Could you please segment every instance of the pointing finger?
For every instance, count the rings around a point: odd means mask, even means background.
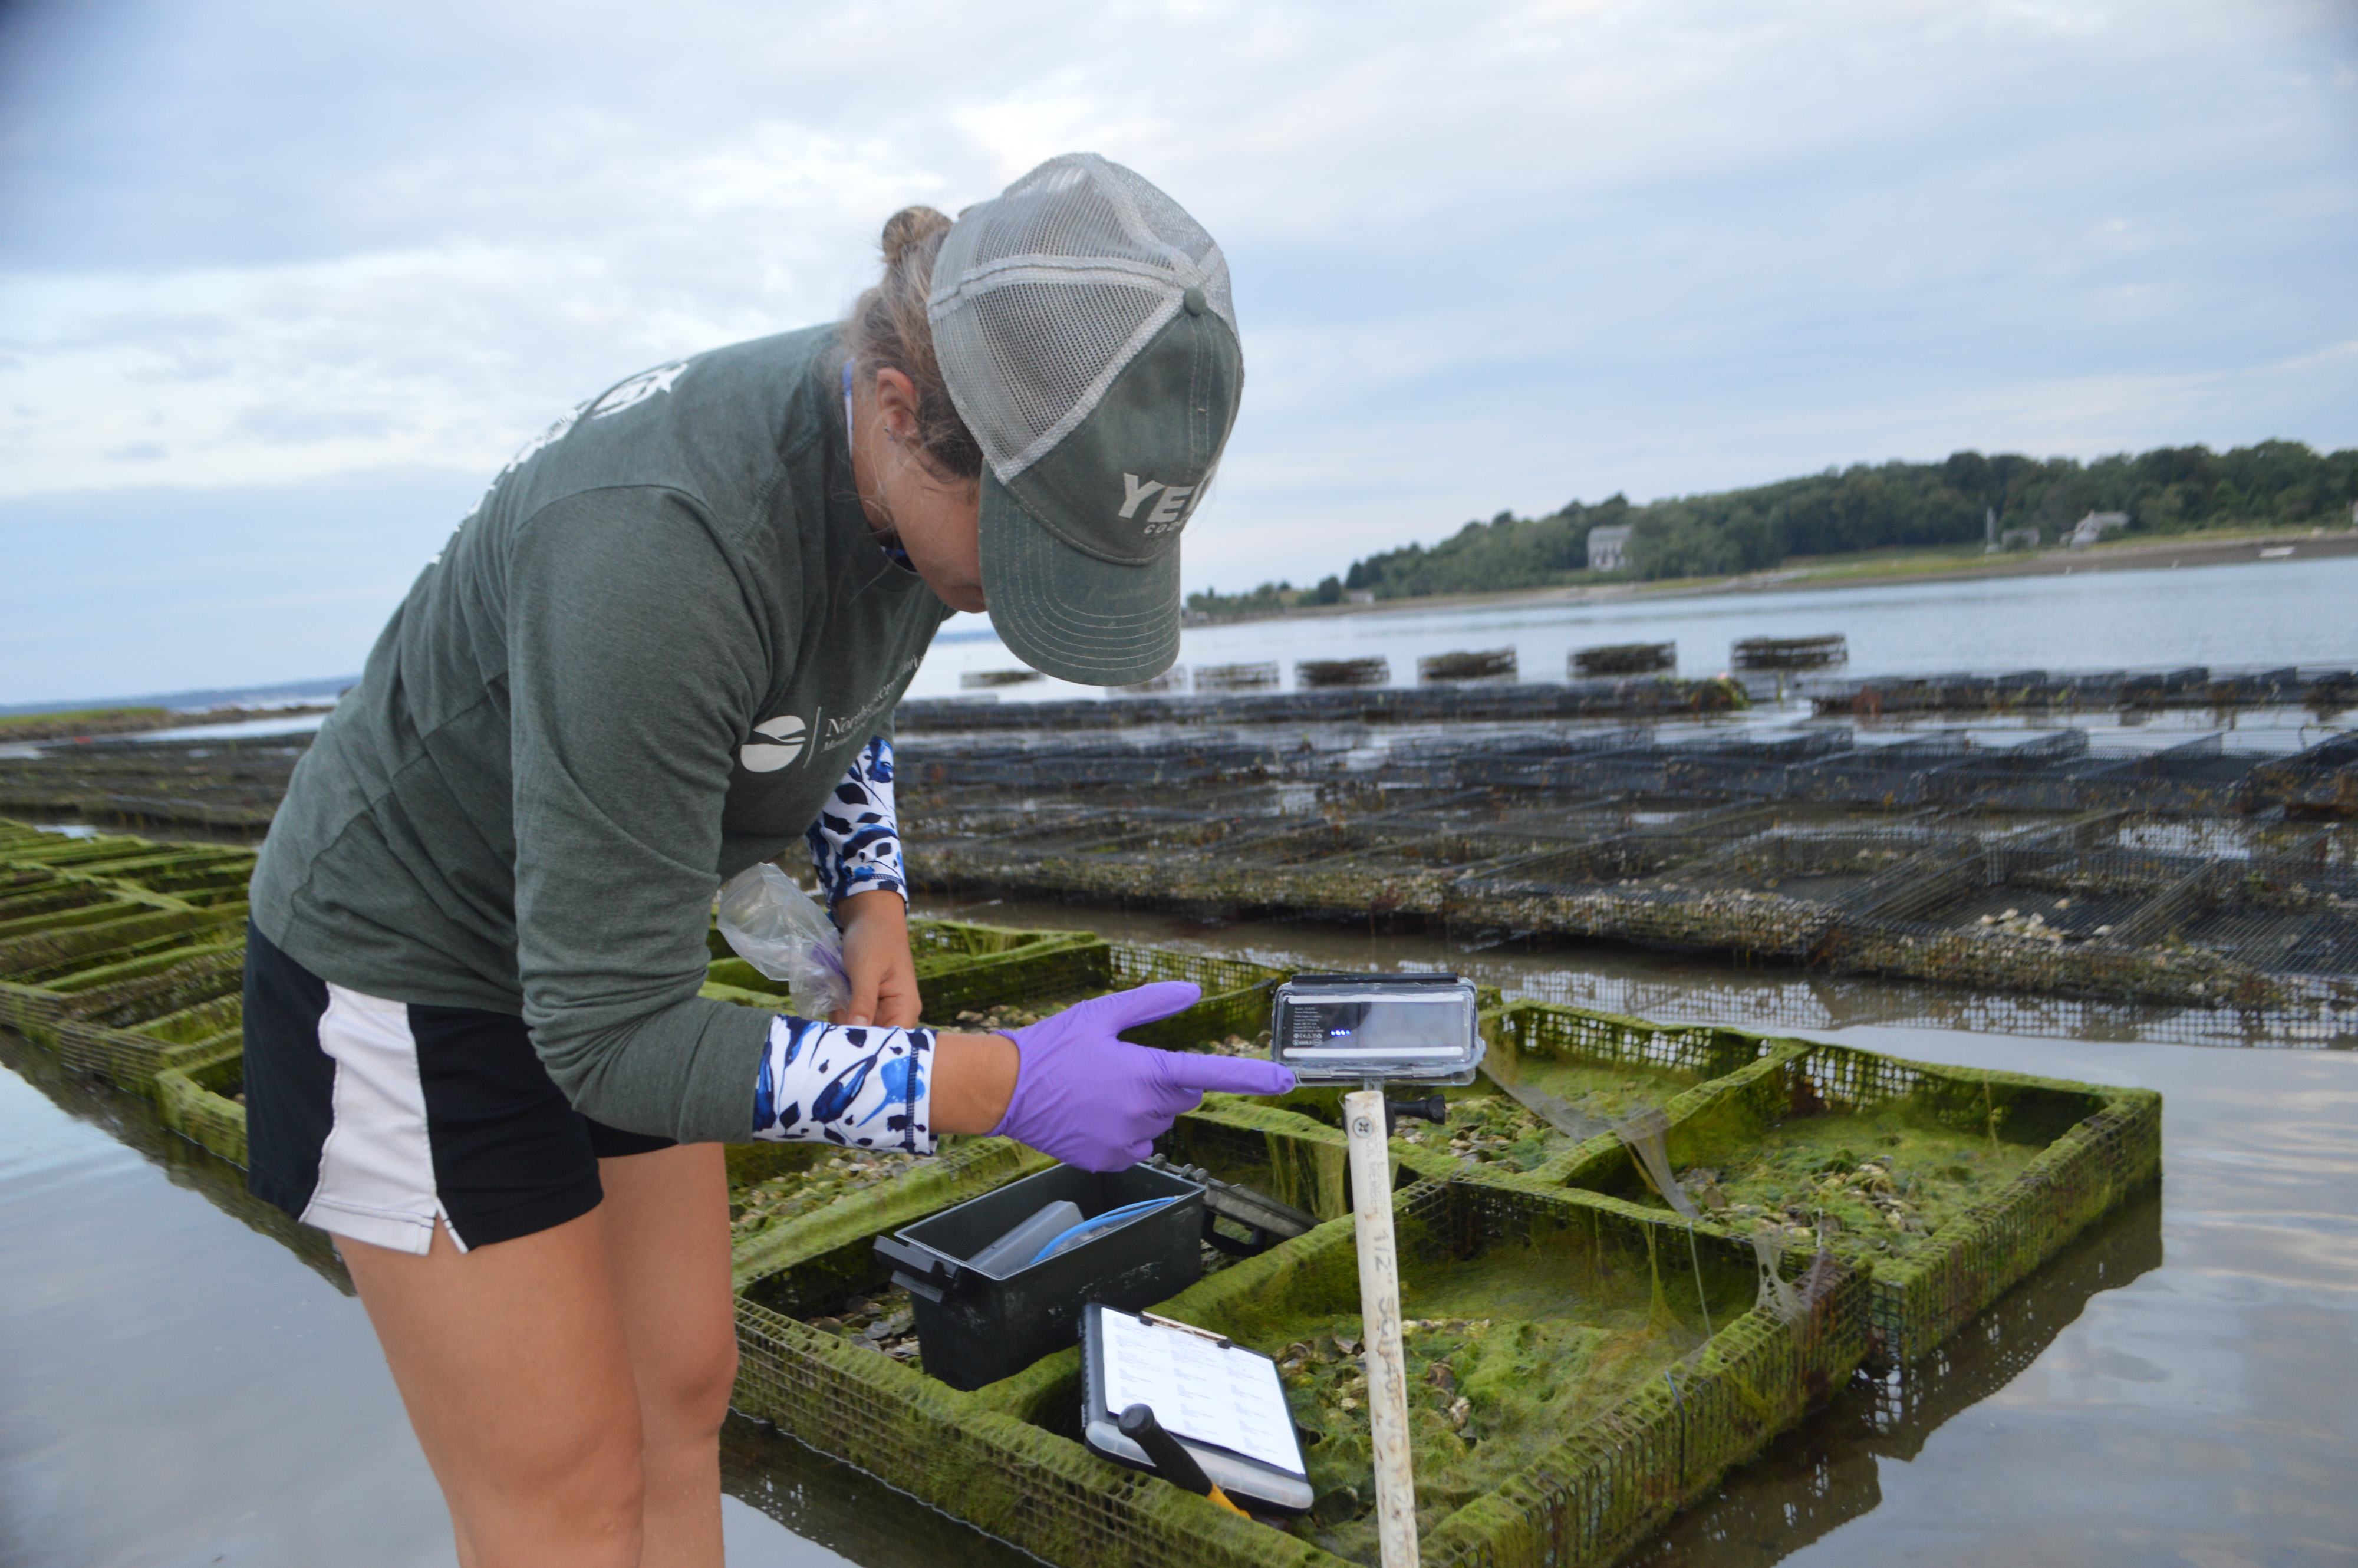
[[[1187,1053],[1171,1053],[1165,1070],[1166,1081],[1176,1087],[1198,1090],[1263,1096],[1282,1095],[1296,1087],[1293,1071],[1269,1061]]]

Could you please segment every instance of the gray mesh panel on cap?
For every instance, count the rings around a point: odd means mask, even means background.
[[[1093,154],[1054,158],[959,219],[942,243],[929,307],[936,354],[954,402],[997,477],[1009,481],[1069,433],[1095,407],[1116,375],[1174,315],[1191,287],[1235,330],[1226,261],[1208,233],[1171,199],[1138,175]]]

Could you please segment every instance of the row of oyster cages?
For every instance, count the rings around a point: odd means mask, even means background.
[[[1142,696],[1277,690],[1282,686],[1279,661],[1174,667],[1151,681],[1116,688],[1121,695]],[[1798,638],[1741,640],[1730,645],[1730,667],[1741,671],[1772,671],[1833,668],[1848,662],[1844,633]],[[1607,644],[1575,650],[1567,657],[1567,679],[1585,680],[1674,672],[1678,664],[1676,642]],[[1421,684],[1474,681],[1511,682],[1520,678],[1517,649],[1510,646],[1497,649],[1447,652],[1419,657],[1416,676]],[[1295,688],[1381,687],[1392,684],[1391,661],[1379,655],[1351,659],[1296,661],[1293,667]],[[1038,670],[1014,669],[965,672],[959,678],[962,689],[987,690],[1044,680]]]

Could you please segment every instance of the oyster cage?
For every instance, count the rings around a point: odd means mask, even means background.
[[[1515,1073],[1541,1081],[1567,1064],[1704,1061],[1717,1066],[1749,1050],[1754,1060],[1661,1102],[1664,1162],[1671,1173],[1708,1172],[1683,1196],[1703,1199],[1694,1225],[1729,1237],[1785,1230],[1804,1247],[1822,1247],[1871,1277],[1866,1330],[1873,1359],[1905,1364],[1934,1349],[2090,1225],[2159,1175],[2161,1096],[2150,1090],[2105,1087],[1993,1071],[1919,1064],[1837,1044],[1777,1040],[1738,1030],[1670,1029],[1530,1001],[1507,1007],[1493,1023],[1498,1051]],[[1670,1213],[1669,1202],[1624,1138],[1604,1131],[1527,1174],[1484,1169],[1483,1177],[1520,1184],[1577,1187]],[[1781,1190],[1782,1201],[1711,1206],[1710,1198],[1740,1165],[1779,1161],[1786,1170],[1758,1184]],[[1882,1156],[1885,1176],[1855,1180]]]
[[[1494,1049],[1483,1081],[1452,1094],[1445,1127],[1412,1127],[1393,1141],[1395,1204],[1419,1357],[1464,1370],[1418,1382],[1417,1431],[1429,1451],[1427,1563],[1602,1564],[1625,1551],[1874,1357],[1944,1367],[1930,1351],[2151,1175],[2158,1162],[2158,1098],[2149,1094],[1928,1066],[1720,1025],[1673,1026],[1544,1003],[1502,1003],[1484,999]],[[1357,1308],[1347,1165],[1331,1098],[1303,1091],[1277,1103],[1217,1096],[1174,1125],[1162,1152],[1271,1193],[1325,1221],[1312,1231],[1240,1261],[1206,1247],[1205,1277],[1166,1307],[1288,1359],[1298,1416],[1336,1445],[1312,1462],[1327,1495],[1292,1534],[1245,1522],[1156,1479],[1096,1460],[1076,1440],[1077,1357],[1065,1351],[968,1395],[925,1376],[919,1348],[895,1334],[873,1238],[1045,1167],[1045,1158],[1001,1138],[956,1139],[931,1160],[798,1145],[730,1151],[741,1371],[737,1406],[1053,1562],[1323,1563],[1371,1560],[1344,1405],[1349,1370],[1332,1327]],[[9,1025],[70,1067],[156,1101],[168,1125],[233,1161],[244,1156],[240,1007],[247,850],[118,838],[68,838],[0,823],[0,1006]],[[1896,1254],[1863,1229],[1823,1230],[1788,1249],[1769,1288],[1748,1238],[1758,1220],[1706,1205],[1692,1221],[1657,1200],[1615,1135],[1535,1134],[1521,1102],[1534,1096],[1593,1122],[1660,1108],[1670,1163],[1691,1177],[1699,1162],[1741,1197],[1736,1157],[1848,1116],[1915,1115],[1936,1138],[2006,1146],[1988,1187]],[[918,921],[914,935],[929,1005],[980,1014],[1044,1011],[1120,985],[1188,978],[1206,994],[1149,1042],[1174,1048],[1252,1050],[1277,968],[1072,934]],[[1508,1346],[1527,1346],[1579,1396],[1532,1427]],[[710,992],[746,1006],[776,1007],[782,997],[716,954]],[[1612,1354],[1557,1367],[1576,1341]],[[849,1327],[857,1304],[879,1333]]]
[[[912,871],[921,887],[1362,922],[1416,923],[1515,937],[1605,939],[2009,993],[2234,1013],[2253,1031],[2305,1038],[2358,1033],[2358,833],[2331,803],[2358,796],[2358,739],[2338,736],[2287,757],[2228,752],[2222,733],[2135,754],[2098,748],[2078,729],[1993,747],[1958,731],[1866,745],[1846,727],[1771,738],[1708,737],[1665,742],[1650,730],[1404,733],[1375,747],[1365,730],[1282,740],[1238,730],[1023,742],[990,734],[907,737],[901,777]]]
[[[1801,1314],[1791,1320],[1759,1305],[1749,1249],[1687,1231],[1610,1203],[1461,1182],[1413,1181],[1394,1196],[1412,1314],[1421,1278],[1438,1273],[1478,1292],[1486,1259],[1508,1253],[1547,1281],[1590,1279],[1596,1300],[1555,1300],[1534,1320],[1498,1308],[1480,1332],[1510,1341],[1525,1321],[1611,1326],[1654,1350],[1595,1389],[1564,1435],[1538,1442],[1465,1500],[1438,1484],[1426,1496],[1438,1511],[1422,1559],[1438,1563],[1607,1563],[1845,1380],[1861,1354],[1860,1278],[1831,1263],[1820,1271]],[[968,1395],[794,1314],[763,1306],[752,1291],[741,1308],[741,1406],[1055,1563],[1372,1563],[1371,1552],[1350,1550],[1360,1504],[1347,1494],[1291,1535],[1245,1522],[1164,1483],[1095,1460],[1078,1444],[1078,1350],[1065,1351]],[[1213,1275],[1159,1309],[1282,1355],[1298,1324],[1357,1313],[1351,1223],[1346,1217]],[[1425,1411],[1420,1430],[1441,1442],[1448,1417]],[[1500,1276],[1511,1306],[1518,1275]]]

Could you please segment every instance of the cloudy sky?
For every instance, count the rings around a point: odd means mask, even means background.
[[[1249,371],[1245,409],[1217,489],[1187,535],[1190,587],[1313,579],[1373,549],[1445,535],[1468,518],[1624,492],[1641,500],[1963,447],[2066,455],[2284,437],[2327,448],[2358,445],[2358,6],[2332,1],[1829,0],[1416,5],[1120,0],[1077,4],[294,3],[271,0],[23,0],[0,6],[0,704],[329,676],[355,670],[382,619],[495,468],[557,412],[647,363],[838,315],[871,274],[881,220],[911,200],[956,210],[1058,150],[1090,147],[1140,168],[1198,215],[1229,254]]]

